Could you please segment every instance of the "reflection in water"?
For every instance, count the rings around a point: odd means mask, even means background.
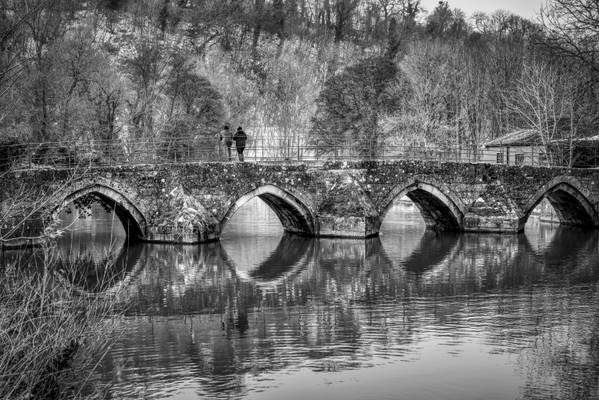
[[[599,398],[599,257],[597,233],[554,227],[528,227],[525,235],[462,235],[424,232],[417,219],[405,218],[398,223],[388,221],[382,238],[363,241],[325,239],[312,240],[256,229],[253,237],[244,236],[233,227],[223,242],[196,246],[144,245],[126,288],[130,306],[123,324],[124,333],[105,360],[98,378],[113,383],[112,394],[117,398],[139,398],[141,390],[146,398],[314,398],[497,399],[586,399]]]
[[[175,251],[167,246],[152,248],[146,267],[131,286],[131,301],[137,305],[127,323],[128,334],[115,348],[104,366],[104,379],[122,381],[113,389],[121,396],[135,396],[137,386],[149,385],[148,396],[183,398],[187,396],[244,397],[282,396],[295,399],[324,388],[323,381],[335,382],[340,390],[331,391],[326,397],[377,398],[400,390],[408,398],[511,398],[534,398],[563,389],[565,398],[586,398],[573,396],[581,390],[592,396],[597,393],[596,342],[590,342],[598,327],[595,288],[598,260],[597,250],[583,245],[575,267],[555,274],[532,249],[525,236],[492,235],[440,235],[438,241],[452,245],[430,246],[432,265],[408,271],[405,262],[419,257],[390,258],[381,241],[305,240],[308,257],[294,255],[284,258],[287,267],[305,259],[298,274],[275,273],[251,279],[253,271],[264,271],[275,255],[250,269],[249,278],[238,276],[219,243]],[[578,231],[562,230],[553,235],[561,240],[550,245],[547,252],[580,235]],[[584,372],[583,376],[565,366],[572,356]],[[263,291],[259,281],[270,278],[277,282],[275,287]],[[447,376],[439,381],[429,382],[431,370]],[[362,382],[362,392],[353,392],[355,378]],[[560,362],[554,366],[555,351],[561,347]],[[563,284],[576,277],[577,286]],[[414,378],[429,389],[411,384]],[[404,380],[392,378],[391,374],[408,377]],[[277,249],[289,247],[283,239]]]
[[[97,202],[93,202],[88,210],[79,210],[73,205],[61,213],[59,229],[63,232],[58,241],[58,248],[63,259],[74,259],[84,254],[98,264],[106,258],[113,257],[121,251],[126,241],[126,233],[122,224],[114,212],[108,212]]]
[[[64,249],[59,246],[58,257],[53,265],[59,275],[71,284],[85,292],[94,293],[105,292],[117,286],[122,285],[125,280],[130,280],[131,276],[140,265],[140,258],[144,248],[141,244],[131,244],[126,247],[121,247],[117,253],[112,252],[108,253],[106,257],[98,259],[86,253],[76,255],[72,252],[67,252],[64,257]]]
[[[417,247],[413,250],[411,255],[402,263],[406,270],[417,273],[437,265],[445,260],[449,254],[456,246],[460,238],[459,234],[443,234],[433,231],[425,231]]]
[[[11,263],[36,270],[43,271],[45,265],[52,265],[51,271],[56,279],[74,287],[78,290],[89,293],[115,291],[121,286],[128,283],[137,270],[145,262],[140,262],[140,258],[144,250],[144,246],[140,244],[126,244],[126,235],[122,225],[113,213],[107,212],[98,204],[92,204],[90,209],[81,213],[74,206],[61,214],[60,229],[63,233],[57,240],[54,250],[49,257],[43,250],[35,248],[18,251],[8,251],[2,254],[5,259],[6,264]]]
[[[107,210],[95,201],[88,209],[78,209],[73,205],[61,214],[59,227],[63,232],[57,242],[54,266],[59,275],[64,279],[85,292],[104,292],[130,279],[133,272],[139,265],[140,257],[143,251],[143,246],[139,244],[126,245],[126,233],[121,222],[113,211]]]
[[[306,238],[288,234],[284,234],[275,250],[262,262],[255,268],[250,271],[249,278],[259,281],[266,282],[278,280],[304,267],[308,260],[313,256],[312,251],[314,247],[314,241]],[[232,265],[236,271],[238,267]]]

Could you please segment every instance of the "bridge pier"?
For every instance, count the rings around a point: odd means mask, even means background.
[[[482,215],[474,213],[468,213],[464,218],[464,232],[479,233],[500,233],[515,234],[523,231],[526,221],[516,215]]]
[[[517,205],[505,190],[505,187],[497,182],[490,182],[478,195],[471,204],[463,219],[463,229],[465,232],[482,233],[510,233],[514,234],[523,231],[526,220],[523,216]]]
[[[321,215],[319,218],[320,231],[314,236],[333,238],[347,238],[364,239],[378,236],[380,228],[380,220],[378,216],[367,216],[363,217],[345,216]]]
[[[149,226],[146,235],[139,238],[139,241],[151,243],[190,244],[208,243],[220,240],[220,232],[217,226],[211,226],[201,227],[196,230],[186,231],[179,231],[167,233],[161,231],[160,227],[155,227]]]

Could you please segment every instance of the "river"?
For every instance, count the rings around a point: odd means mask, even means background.
[[[121,323],[122,333],[100,367],[97,379],[110,384],[113,398],[138,399],[456,399],[599,399],[599,233],[530,221],[523,235],[434,233],[425,230],[416,208],[400,203],[387,216],[380,238],[365,240],[310,239],[285,235],[275,215],[259,199],[241,208],[227,226],[221,242],[195,246],[144,244],[125,248],[122,229],[110,215],[94,209],[91,217],[65,222],[71,231],[60,242],[60,251],[67,257],[87,257],[97,264],[110,255],[117,260],[115,267],[87,270],[76,277],[86,291],[120,290],[129,307]]]

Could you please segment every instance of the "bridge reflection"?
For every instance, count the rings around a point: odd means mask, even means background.
[[[242,304],[231,309],[249,309],[263,305],[290,304],[304,304],[311,298],[327,298],[333,295],[353,301],[366,301],[382,296],[425,296],[467,294],[519,287],[566,276],[574,282],[585,282],[599,277],[598,233],[559,225],[550,231],[540,230],[542,245],[531,245],[529,235],[482,235],[424,231],[419,241],[410,243],[405,251],[388,253],[385,246],[393,245],[377,238],[361,241],[326,239],[317,240],[284,234],[270,254],[247,255],[256,262],[248,267],[239,254],[231,256],[219,242],[192,247],[186,246],[134,244],[100,258],[72,249],[58,251],[54,269],[60,279],[85,292],[119,291],[124,287],[132,304],[131,313],[158,315],[178,313],[227,312],[227,304]],[[35,265],[41,253],[33,253],[28,256],[14,252],[28,264]],[[333,289],[325,284],[332,281],[336,282]],[[251,252],[252,247],[246,247],[244,253]],[[9,251],[4,257],[11,259]]]
[[[318,371],[346,369],[369,364],[380,357],[411,358],[421,339],[421,329],[441,329],[443,340],[454,346],[464,340],[466,326],[472,318],[479,320],[477,327],[487,342],[496,347],[525,348],[537,333],[539,321],[530,313],[522,312],[542,304],[546,307],[558,307],[560,300],[534,290],[534,286],[571,279],[577,282],[594,282],[598,280],[599,260],[596,237],[580,236],[578,231],[559,228],[545,248],[532,247],[528,236],[484,235],[423,234],[419,242],[403,254],[390,256],[380,239],[364,241],[314,240],[285,235],[270,254],[249,268],[239,266],[244,260],[231,257],[219,242],[196,247],[147,245],[139,262],[145,264],[128,286],[131,318],[127,324],[128,332],[111,353],[103,367],[106,375],[115,380],[134,381],[145,374],[156,375],[157,381],[166,384],[185,378],[195,381],[206,395],[219,394],[235,397],[247,394],[248,377],[262,372],[306,368]],[[551,261],[556,258],[565,262],[558,271]],[[548,354],[540,353],[535,356],[542,362]],[[508,290],[512,296],[499,296]]]
[[[378,238],[355,241],[328,239],[317,240],[285,234],[271,253],[248,268],[239,256],[230,256],[219,242],[195,246],[186,246],[135,244],[99,260],[87,255],[62,253],[56,264],[63,277],[87,292],[99,292],[128,285],[126,290],[133,298],[135,313],[152,314],[189,313],[202,312],[207,309],[222,312],[233,295],[248,308],[265,303],[304,304],[303,293],[327,295],[324,284],[334,278],[336,294],[346,291],[355,300],[373,290],[379,295],[394,295],[401,291],[421,295],[471,293],[529,285],[551,277],[555,273],[589,280],[597,275],[599,233],[559,226],[551,234],[551,240],[543,247],[532,247],[528,236],[460,234],[425,231],[409,251],[387,253],[384,243]],[[185,301],[199,297],[202,301]],[[258,258],[249,254],[249,260]]]
[[[416,355],[423,331],[439,336],[446,346],[459,346],[470,333],[472,319],[476,321],[476,335],[498,351],[530,351],[536,363],[551,371],[560,371],[554,353],[531,345],[530,341],[538,335],[539,325],[560,326],[570,320],[567,298],[550,295],[546,288],[565,281],[575,284],[596,283],[599,279],[599,233],[561,228],[540,231],[541,239],[531,235],[485,235],[424,232],[405,242],[377,238],[353,241],[329,239],[313,240],[285,234],[267,255],[255,246],[243,247],[247,258],[226,250],[227,244],[214,243],[197,246],[137,245],[100,260],[94,259],[79,270],[61,271],[61,280],[71,282],[84,292],[124,291],[123,298],[130,305],[124,327],[126,333],[106,359],[101,371],[123,397],[136,386],[130,382],[146,383],[151,376],[150,392],[158,393],[166,385],[186,379],[203,389],[201,394],[243,398],[251,386],[248,382],[254,375],[307,368],[316,371],[338,371],[374,364],[391,356],[410,361]],[[541,308],[556,308],[551,320],[539,321],[538,314],[530,311]],[[590,363],[572,353],[572,359],[587,368]],[[78,255],[65,253],[63,259],[77,259]],[[572,332],[575,341],[584,330]],[[589,372],[589,382],[598,375]]]

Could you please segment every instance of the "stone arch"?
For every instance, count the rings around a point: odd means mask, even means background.
[[[427,228],[446,231],[463,231],[463,217],[465,213],[465,207],[462,203],[449,189],[445,188],[441,189],[441,185],[435,185],[415,179],[403,184],[395,187],[384,200],[381,212],[381,223],[396,200],[404,196],[410,198],[418,208],[425,222]]]
[[[94,196],[95,198],[113,209],[124,227],[129,240],[140,240],[146,237],[147,229],[147,223],[145,218],[136,206],[122,193],[108,186],[98,183],[79,183],[81,184],[69,188],[62,192],[63,194],[58,197],[58,205],[54,207],[51,213],[51,219],[58,222],[60,213],[76,200],[88,196]]]
[[[254,197],[258,197],[262,200],[275,212],[284,228],[286,232],[304,235],[313,236],[318,232],[317,223],[312,212],[304,203],[291,193],[273,185],[265,185],[244,194],[235,201],[228,209],[220,221],[220,231],[222,231],[226,224],[238,209]]]
[[[589,191],[585,189],[577,179],[569,176],[560,176],[553,179],[538,189],[535,193],[526,203],[523,209],[522,227],[525,224],[535,207],[546,197],[555,209],[561,224],[566,225],[593,227],[599,226],[599,217],[595,208],[589,199],[590,195]]]

